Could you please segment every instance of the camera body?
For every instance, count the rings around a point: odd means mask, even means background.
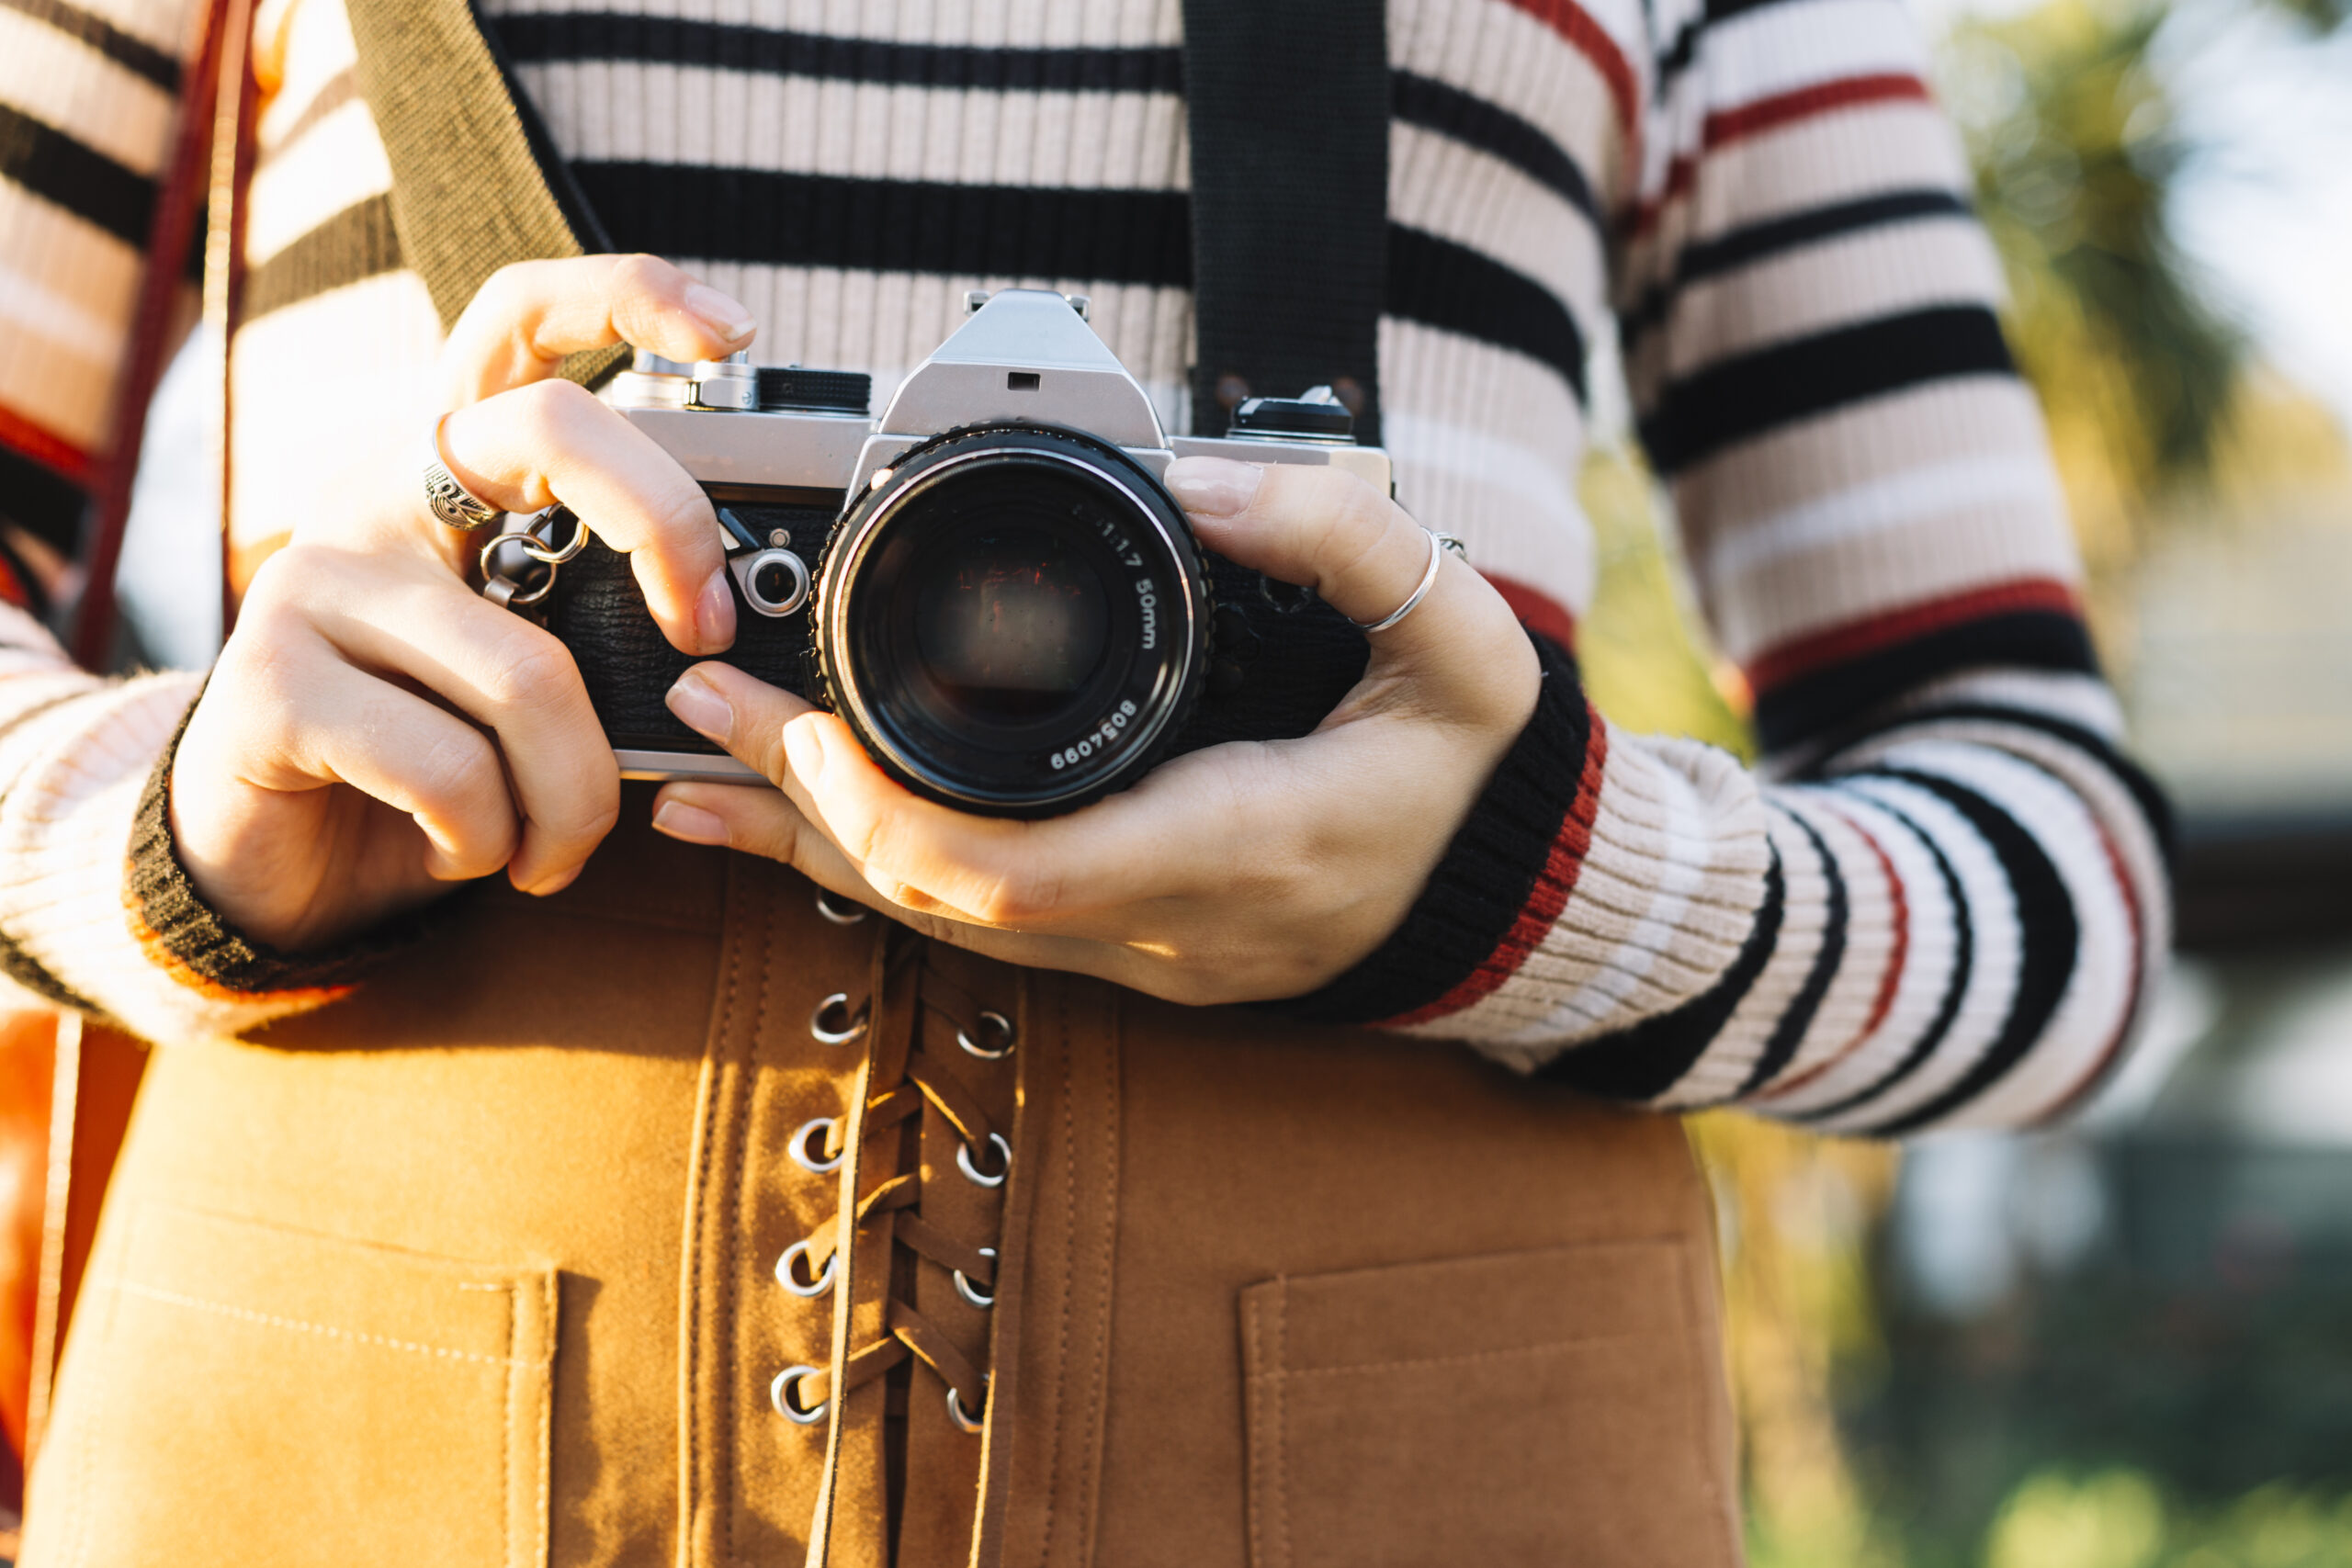
[[[1369,651],[1361,631],[1309,592],[1271,582],[1201,548],[1159,477],[1179,456],[1334,466],[1391,491],[1387,454],[1351,440],[1351,417],[1328,392],[1243,402],[1223,439],[1167,435],[1142,389],[1086,323],[1084,299],[1016,288],[970,297],[967,321],[901,383],[878,419],[867,420],[867,378],[851,373],[708,362],[688,367],[643,355],[603,395],[701,483],[718,513],[738,601],[738,637],[725,661],[836,711],[885,771],[915,791],[967,811],[1028,818],[1069,810],[1125,786],[1170,755],[1227,740],[1283,739],[1309,733],[1360,678]],[[572,653],[627,777],[753,782],[760,776],[675,720],[662,696],[693,660],[672,648],[651,621],[625,558],[593,541],[558,574],[540,609]]]

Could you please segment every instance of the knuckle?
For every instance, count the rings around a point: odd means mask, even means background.
[[[893,814],[883,810],[872,810],[861,813],[853,831],[843,838],[842,846],[868,879],[895,902],[905,902],[901,895],[912,890],[896,871],[896,854],[903,830]]]
[[[609,799],[585,798],[565,801],[565,807],[549,816],[535,817],[536,821],[560,839],[569,841],[599,842],[617,825],[621,814],[616,790]]]
[[[251,637],[243,639],[225,651],[212,683],[225,695],[234,692],[236,700],[230,706],[233,712],[286,718],[298,707],[303,683],[303,661],[294,638],[268,626],[260,626]]]
[[[986,924],[1012,927],[1038,924],[1047,920],[1062,908],[1068,897],[1068,881],[1058,864],[1044,856],[1024,856],[1009,869],[1000,872],[985,885],[970,913]]]
[[[411,783],[422,805],[443,814],[469,816],[487,807],[489,791],[499,780],[498,760],[489,742],[478,733],[460,728],[448,728],[429,741],[416,756],[412,765]]]
[[[505,264],[486,278],[469,305],[466,314],[475,315],[502,333],[509,332],[532,311],[536,299],[543,293],[547,262],[540,260],[528,260]]]
[[[1386,539],[1393,521],[1390,503],[1359,482],[1335,493],[1330,514],[1331,536],[1329,541],[1336,553],[1344,556],[1342,570],[1352,569]]]
[[[609,274],[614,298],[620,299],[662,294],[673,291],[679,275],[677,269],[670,263],[647,253],[632,253],[619,256]]]
[[[558,378],[533,382],[503,395],[514,400],[526,436],[539,447],[561,442],[596,406],[593,395],[577,383]]]
[[[994,879],[977,887],[967,912],[976,920],[988,925],[1014,928],[1036,922],[1051,907],[1050,894],[1041,899],[1027,884],[1027,879],[1017,874],[1012,877]]]
[[[715,514],[708,498],[681,471],[676,484],[664,486],[661,494],[650,499],[649,520],[654,537],[672,548],[702,541],[717,550]]]
[[[576,668],[565,645],[550,635],[519,621],[516,628],[491,650],[484,687],[492,700],[504,705],[542,703],[564,694],[577,682]]]
[[[511,305],[525,290],[525,286],[532,262],[516,262],[502,265],[484,280],[469,304],[469,311],[502,318],[511,312]]]
[[[243,633],[251,624],[270,624],[314,589],[334,564],[328,558],[329,552],[296,541],[273,553],[255,572],[241,603],[236,630]]]

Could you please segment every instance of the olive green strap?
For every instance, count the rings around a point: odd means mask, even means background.
[[[517,261],[573,256],[612,248],[600,225],[574,186],[528,102],[516,90],[502,56],[464,0],[346,0],[356,49],[356,81],[374,117],[393,177],[390,204],[403,259],[424,281],[445,329],[453,324],[484,282],[499,268]],[[571,355],[561,373],[591,386],[623,363],[626,346]]]

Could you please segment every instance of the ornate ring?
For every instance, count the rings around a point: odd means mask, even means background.
[[[435,421],[426,439],[423,468],[426,503],[434,518],[446,526],[463,532],[478,531],[496,525],[506,516],[505,511],[486,504],[458,479],[442,457],[439,434],[447,415]]]
[[[1393,628],[1419,606],[1435,582],[1443,561],[1445,552],[1451,548],[1460,553],[1459,541],[1431,530],[1424,529],[1430,547],[1428,565],[1419,583],[1403,604],[1387,616],[1371,623],[1351,621],[1359,629],[1369,635]]]

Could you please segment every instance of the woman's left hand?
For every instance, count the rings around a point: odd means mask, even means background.
[[[1091,974],[1177,1002],[1204,1005],[1295,996],[1324,984],[1372,953],[1404,919],[1487,783],[1532,714],[1541,676],[1533,649],[1507,604],[1478,573],[1448,557],[1424,602],[1394,627],[1374,635],[1365,677],[1316,731],[1302,739],[1218,745],[1169,761],[1132,788],[1063,817],[1026,822],[965,814],[910,794],[876,768],[840,719],[724,663],[699,664],[678,681],[668,701],[679,717],[776,783],[783,790],[673,782],[657,795],[654,826],[675,838],[766,855],[926,933],[1010,962]],[[1166,476],[1205,547],[1280,581],[1309,585],[1347,616],[1370,624],[1401,605],[1427,570],[1430,546],[1421,527],[1365,483],[1330,468],[1183,458]]]

